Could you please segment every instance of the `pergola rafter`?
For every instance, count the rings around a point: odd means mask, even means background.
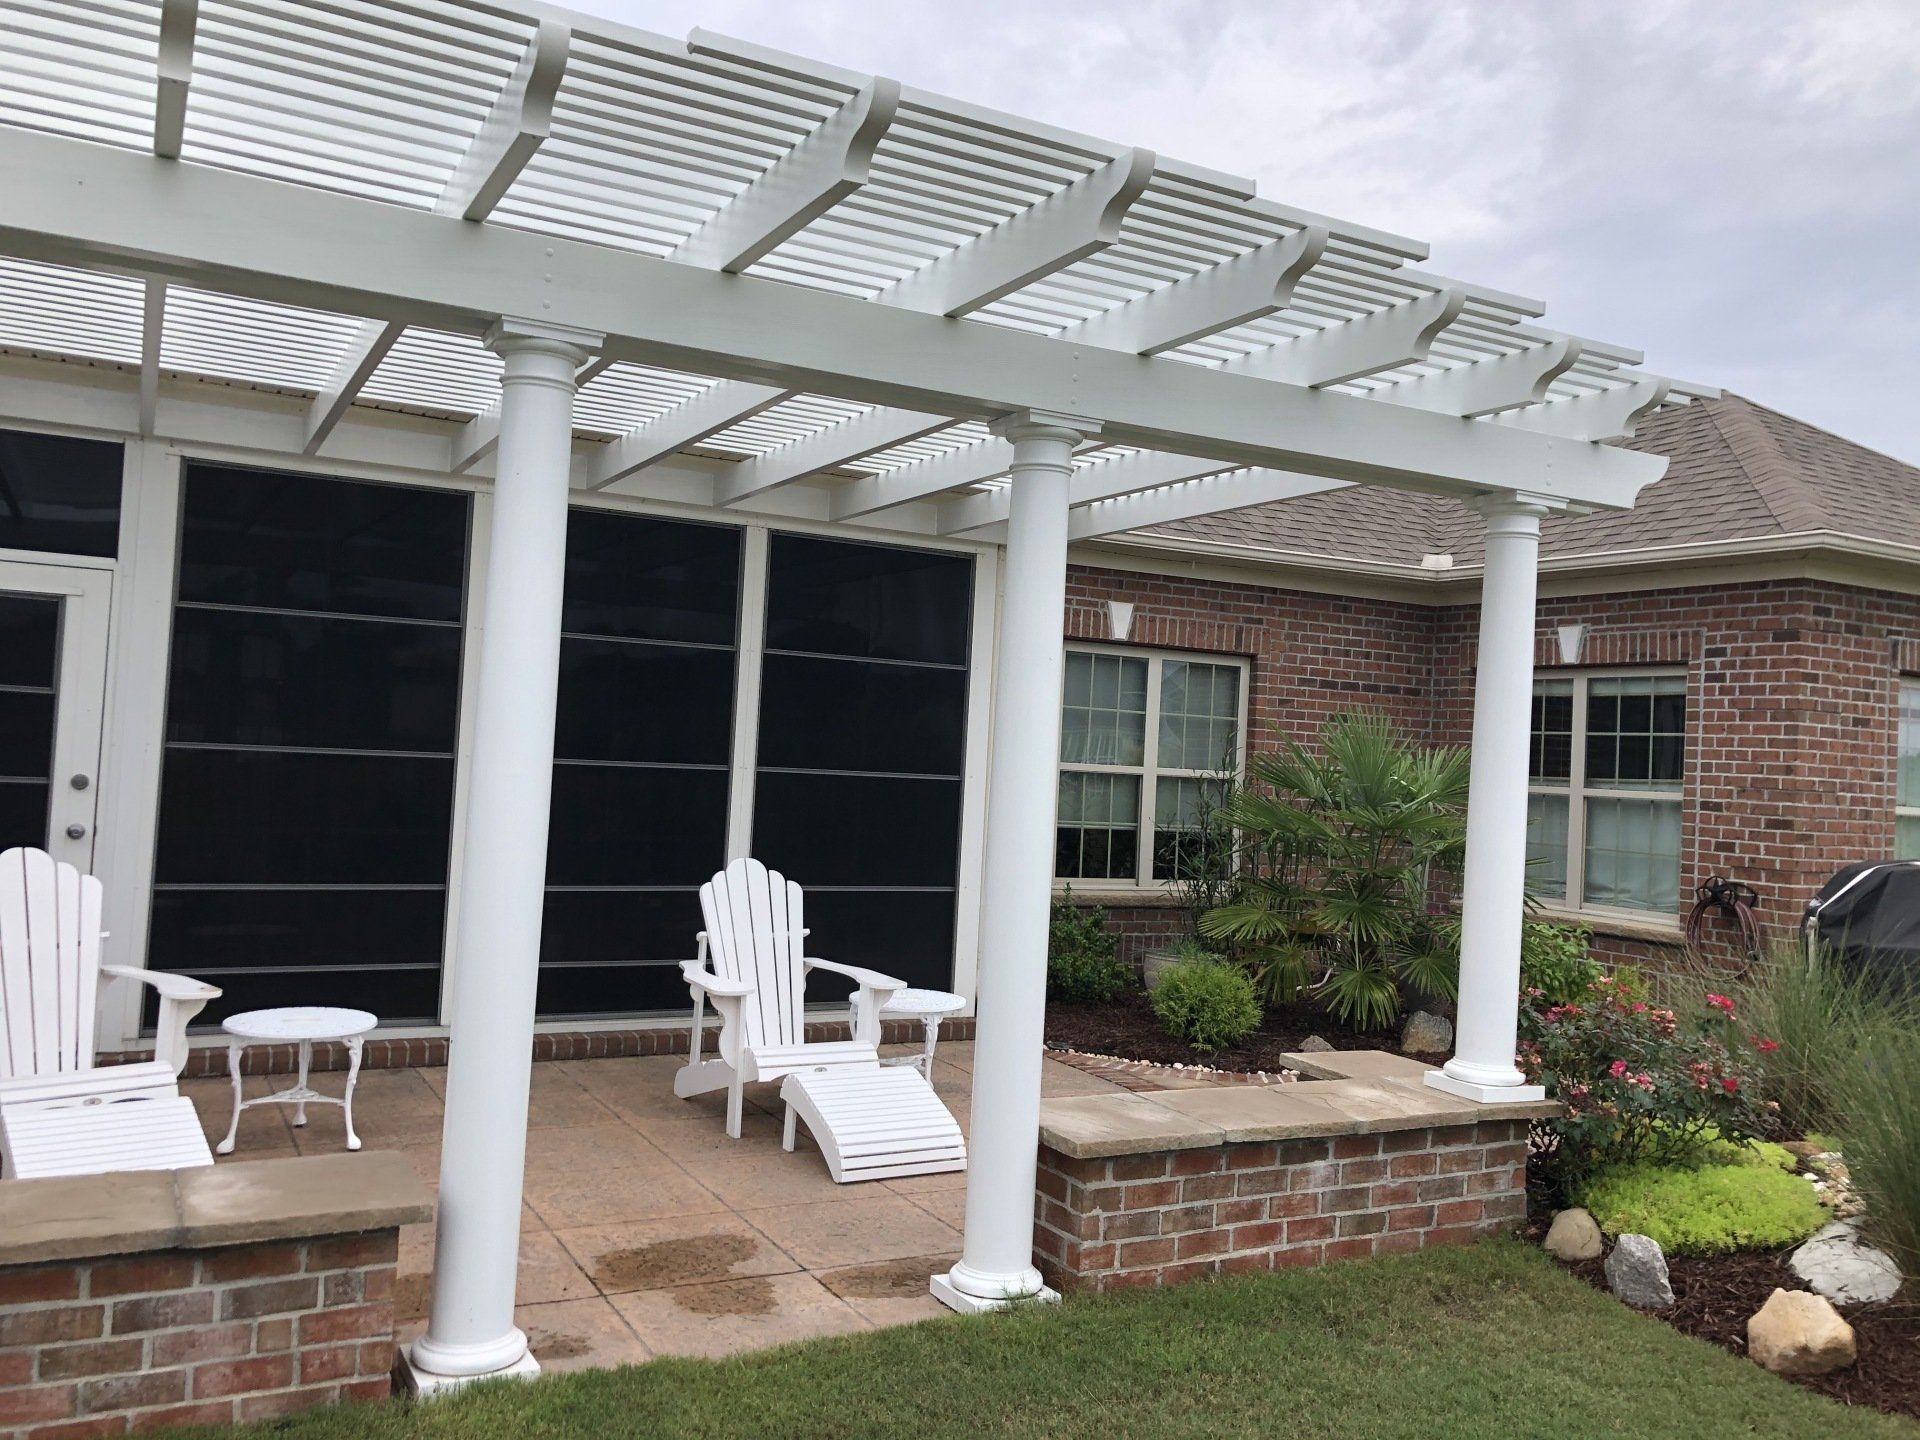
[[[486,220],[550,134],[555,96],[565,75],[572,35],[570,27],[556,20],[541,21],[512,73],[436,201],[434,212],[476,222]],[[346,352],[339,357],[329,382],[314,399],[308,411],[305,452],[316,453],[401,336],[405,326],[398,322],[366,321],[358,329]]]

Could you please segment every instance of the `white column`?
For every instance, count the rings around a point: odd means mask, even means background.
[[[977,1012],[964,1243],[961,1262],[931,1282],[934,1295],[955,1310],[980,1310],[1017,1297],[1052,1296],[1032,1262],[1046,973],[1064,653],[1063,632],[1071,459],[1076,444],[1096,426],[1053,413],[1021,412],[993,427],[1015,450],[995,681],[977,989]]]
[[[1538,1099],[1545,1092],[1529,1085],[1515,1063],[1527,833],[1529,749],[1540,521],[1550,504],[1534,497],[1505,493],[1474,503],[1487,522],[1476,676],[1462,914],[1462,951],[1455,1055],[1440,1071],[1427,1074],[1429,1086],[1487,1102]]]
[[[601,338],[532,322],[502,321],[488,335],[488,345],[504,358],[496,473],[492,507],[465,843],[460,874],[461,918],[451,974],[450,1054],[439,1184],[431,1312],[427,1333],[405,1355],[407,1378],[423,1392],[484,1376],[537,1373],[525,1336],[513,1323],[538,959],[542,921],[565,560],[574,373]]]

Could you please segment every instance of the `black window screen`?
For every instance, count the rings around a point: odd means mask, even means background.
[[[59,668],[60,600],[37,596],[0,593],[0,851],[18,846],[47,848],[47,819],[55,736],[56,692]]]
[[[741,530],[579,509],[570,516],[539,1008],[545,1018],[679,1008],[688,996],[677,963],[694,957],[700,921],[697,888],[724,865],[739,603]]]
[[[123,449],[119,443],[0,429],[0,548],[106,557],[117,554],[121,504]]]
[[[945,988],[951,984],[967,703],[973,561],[963,555],[775,534],[771,542],[754,813],[753,854],[806,888],[811,953],[884,971],[912,983]],[[832,995],[824,977],[809,989],[810,1000]]]
[[[185,475],[149,954],[153,968],[191,973],[221,986],[225,995],[200,1014],[202,1025],[243,1009],[295,1004],[349,1004],[371,1009],[389,1022],[437,1019],[458,722],[469,499],[453,492],[194,464]]]

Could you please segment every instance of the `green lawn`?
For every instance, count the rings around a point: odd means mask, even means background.
[[[425,1405],[321,1411],[236,1433],[318,1440],[450,1440],[629,1435],[688,1437],[996,1436],[1099,1437],[1255,1436],[1270,1440],[1364,1437],[1368,1440],[1509,1440],[1513,1437],[1715,1440],[1725,1437],[1920,1438],[1920,1426],[1838,1406],[1616,1304],[1517,1241],[1412,1256],[968,1319],[951,1318],[859,1336],[810,1342],[723,1362],[677,1360],[480,1389]]]

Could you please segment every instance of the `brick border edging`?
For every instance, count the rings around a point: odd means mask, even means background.
[[[689,1054],[690,1026],[542,1033],[534,1037],[533,1057],[535,1062]],[[376,1034],[363,1043],[362,1070],[445,1066],[448,1060],[449,1037],[383,1038]],[[243,1075],[294,1073],[298,1063],[296,1045],[250,1045],[242,1060]],[[226,1046],[219,1044],[194,1048],[182,1073],[185,1078],[225,1077],[229,1072]],[[349,1061],[344,1044],[328,1043],[313,1047],[312,1071],[342,1071]],[[919,1043],[924,1033],[919,1020],[890,1020],[883,1023],[883,1044]],[[804,1033],[808,1041],[850,1040],[850,1025],[842,1020],[807,1023]],[[943,1021],[938,1035],[942,1041],[974,1039],[974,1019],[960,1018]],[[98,1057],[103,1064],[130,1063],[153,1059],[152,1050],[109,1052]],[[706,1032],[710,1037],[718,1031],[711,1025]]]

